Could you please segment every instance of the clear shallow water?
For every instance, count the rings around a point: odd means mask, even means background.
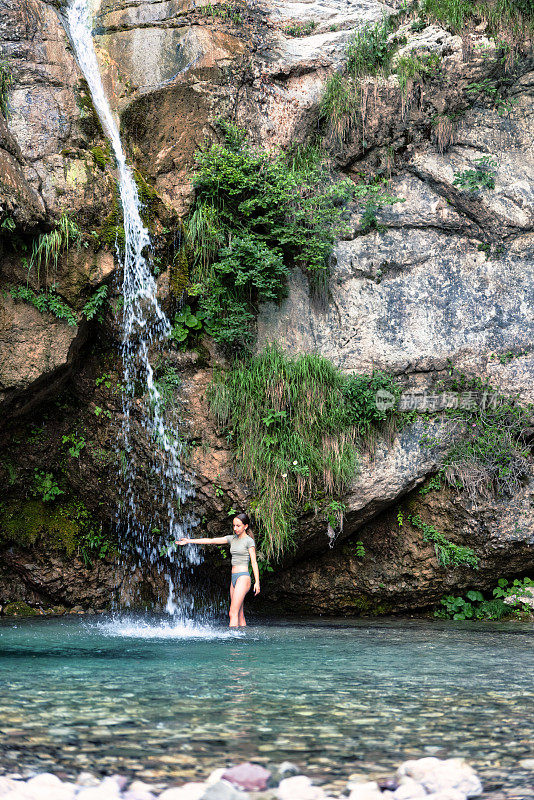
[[[437,623],[429,621],[377,621],[259,624],[234,632],[221,624],[197,628],[171,623],[168,618],[118,618],[71,618],[0,621],[0,770],[53,769],[73,774],[87,768],[101,773],[124,772],[163,781],[206,774],[211,768],[250,758],[268,763],[290,759],[330,785],[353,772],[387,774],[404,759],[434,754],[440,757],[465,756],[479,771],[489,788],[530,786],[531,780],[517,762],[532,756],[534,661],[532,654],[532,624]]]

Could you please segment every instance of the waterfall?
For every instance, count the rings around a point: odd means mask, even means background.
[[[96,112],[111,144],[117,166],[119,191],[124,223],[125,243],[123,252],[118,253],[123,271],[123,294],[121,351],[123,366],[122,448],[126,490],[122,509],[118,513],[118,523],[129,546],[136,551],[140,563],[157,562],[160,557],[159,547],[164,539],[173,539],[188,535],[196,520],[181,511],[183,504],[193,493],[191,482],[181,466],[182,447],[178,435],[165,422],[160,393],[157,388],[149,358],[150,349],[170,334],[171,326],[156,297],[156,284],[146,257],[150,244],[149,233],[141,218],[140,201],[132,170],[127,163],[118,128],[104,90],[92,37],[92,25],[86,0],[70,0],[66,13],[66,24],[80,68],[87,82]],[[151,521],[141,520],[136,484],[150,475],[155,476],[157,487],[155,499],[160,505],[165,532]],[[153,448],[151,464],[135,451],[133,418],[144,428]],[[174,586],[170,573],[167,577],[169,588],[168,611],[176,611],[183,617],[191,614],[193,601],[183,590],[177,604],[173,598]],[[185,547],[169,557],[179,559],[182,570],[201,560],[199,548]],[[134,402],[140,385],[149,402]],[[161,534],[157,542],[156,533]]]

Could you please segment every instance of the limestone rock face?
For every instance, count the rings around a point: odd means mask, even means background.
[[[83,83],[56,9],[41,0],[4,0],[0,4],[0,35],[4,56],[8,59],[13,75],[13,84],[8,94],[9,116],[9,129],[25,160],[22,168],[27,182],[39,194],[48,214],[58,216],[62,213],[79,214],[79,223],[85,217],[98,215],[110,195],[110,185],[89,151],[94,137],[99,137],[99,129],[90,101],[84,94]]]
[[[58,372],[71,360],[76,349],[77,327],[71,326],[47,313],[43,314],[30,304],[13,300],[8,294],[4,297],[0,296],[0,403],[6,399],[14,402],[24,390],[33,385],[36,391],[40,388],[41,392],[51,387]]]
[[[362,232],[362,206],[351,207],[349,233],[335,248],[329,302],[321,305],[310,296],[306,277],[294,270],[285,304],[260,309],[257,348],[274,339],[292,352],[320,352],[345,371],[370,372],[375,366],[400,377],[407,387],[425,391],[453,365],[528,403],[534,401],[533,290],[534,237],[532,144],[534,140],[533,75],[521,60],[516,77],[504,77],[513,103],[505,111],[486,99],[462,106],[466,86],[490,80],[496,45],[479,33],[467,58],[465,40],[431,24],[414,33],[409,20],[398,32],[407,38],[396,57],[419,51],[438,54],[444,80],[400,92],[398,77],[364,79],[361,89],[362,130],[351,129],[331,159],[340,172],[359,180],[391,175],[388,192],[403,201],[378,211],[374,231]],[[268,148],[301,143],[315,130],[327,78],[342,65],[345,45],[354,31],[400,8],[401,2],[370,0],[247,4],[228,12],[228,4],[171,0],[161,2],[93,0],[94,38],[107,92],[131,161],[169,209],[184,214],[192,198],[191,179],[195,150],[216,133],[213,124],[218,115],[234,119],[249,130],[252,141]],[[362,457],[360,470],[343,499],[347,509],[343,529],[329,536],[325,519],[309,513],[300,519],[296,550],[286,556],[273,580],[267,573],[256,607],[323,613],[355,613],[423,608],[446,592],[472,586],[490,589],[498,577],[532,570],[533,476],[513,498],[499,498],[476,505],[449,489],[419,495],[420,485],[435,471],[452,435],[437,422],[415,421]],[[3,226],[0,289],[26,282],[37,291],[43,278],[28,272],[20,252],[4,231],[10,229],[31,247],[34,235],[51,230],[65,212],[97,241],[106,223],[118,221],[113,166],[62,22],[65,0],[0,0],[0,42],[13,71],[6,122],[0,116],[0,222]],[[115,349],[120,335],[108,325],[104,333],[73,327],[0,293],[0,399],[7,410],[35,410],[70,375],[76,404],[55,422],[42,421],[53,445],[20,455],[19,490],[40,464],[54,465],[65,456],[62,438],[82,420],[90,434],[79,460],[67,462],[67,484],[101,522],[111,524],[119,492],[109,470],[120,425],[120,397],[96,395],[95,380],[104,372],[121,369],[109,353],[97,363],[79,356],[86,335],[97,349]],[[227,440],[216,429],[205,399],[214,357],[173,354],[183,381],[175,399],[191,451],[190,462],[196,489],[194,511],[211,536],[228,532],[228,513],[249,506],[254,492],[241,481]],[[115,576],[113,563],[102,564],[89,581],[84,565],[15,548],[0,579],[0,598],[35,603],[40,598],[102,607],[112,593],[127,599],[144,592],[142,573]],[[78,313],[91,292],[114,276],[113,253],[100,242],[63,255],[53,275],[61,297]],[[472,546],[481,562],[477,574],[467,568],[445,571],[420,530],[406,521],[415,513],[456,543]],[[454,181],[460,173],[474,169],[481,158],[492,158],[495,188],[471,192]],[[197,582],[227,591],[227,574],[218,554],[211,551],[197,570]],[[137,490],[148,519],[156,492],[148,479]],[[141,453],[151,446],[134,411],[131,432]],[[151,575],[146,595],[161,601],[168,587]],[[453,115],[456,125],[441,131],[435,120]],[[425,448],[420,441],[429,432],[438,437],[435,449]],[[15,597],[13,575],[20,576],[21,596]],[[110,411],[96,422],[94,407]]]
[[[459,368],[490,377],[507,391],[520,393],[523,402],[534,400],[534,363],[532,349],[534,323],[531,311],[534,302],[533,273],[534,254],[532,161],[529,156],[534,130],[527,94],[520,92],[512,128],[504,133],[502,118],[492,111],[474,111],[466,116],[457,134],[457,144],[441,156],[429,146],[415,147],[407,163],[407,172],[391,182],[391,194],[404,200],[379,213],[378,218],[388,229],[338,243],[331,285],[331,299],[325,311],[310,300],[307,283],[300,273],[294,273],[288,298],[280,308],[269,305],[260,314],[258,348],[271,339],[285,342],[292,351],[319,351],[347,371],[370,371],[374,366],[395,373],[428,373],[442,370],[449,359]],[[488,154],[495,159],[495,189],[472,197],[453,186],[454,174],[476,166],[476,159]],[[492,355],[509,351],[519,356],[504,367]],[[506,137],[506,153],[501,156],[501,135]],[[488,226],[492,237],[488,243]]]

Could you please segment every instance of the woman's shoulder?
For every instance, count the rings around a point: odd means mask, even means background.
[[[253,538],[253,537],[248,534],[247,535],[248,542],[247,543],[249,547],[252,546],[256,547],[255,546],[255,542]]]

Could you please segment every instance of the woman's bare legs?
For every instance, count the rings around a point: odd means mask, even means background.
[[[236,627],[246,625],[243,608],[244,599],[251,586],[251,578],[246,576],[241,576],[237,579],[235,587],[230,584],[230,597],[231,599],[229,615],[229,627]]]

